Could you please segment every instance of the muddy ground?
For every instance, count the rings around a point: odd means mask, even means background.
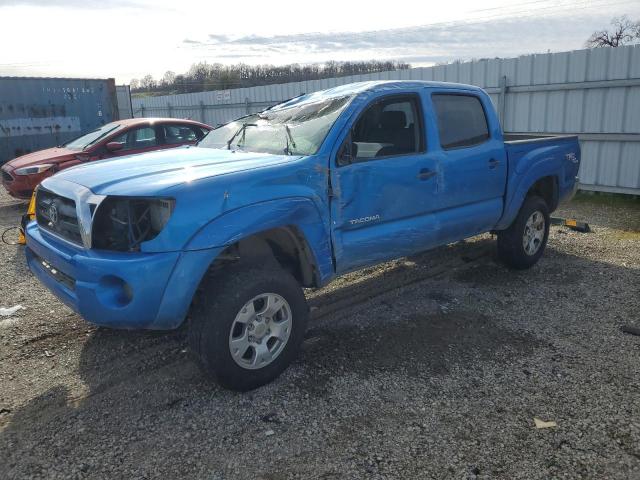
[[[275,383],[246,394],[232,393],[206,381],[186,351],[185,330],[166,333],[115,331],[90,326],[41,287],[26,269],[21,247],[0,246],[0,308],[21,304],[25,309],[10,317],[0,317],[0,478],[210,479],[361,478],[523,478],[640,478],[640,337],[622,333],[621,325],[640,325],[640,202],[586,195],[559,212],[592,222],[593,233],[583,234],[553,226],[546,255],[531,271],[512,272],[495,261],[495,241],[486,235],[408,259],[399,260],[351,274],[318,291],[308,292],[313,316],[301,356]],[[2,193],[0,197],[0,227],[15,224],[24,207]],[[556,427],[536,430],[533,418],[556,422]]]

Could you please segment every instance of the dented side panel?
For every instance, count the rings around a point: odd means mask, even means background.
[[[407,250],[427,248],[438,239],[434,228],[423,228],[421,218],[437,211],[437,179],[420,180],[418,176],[421,169],[437,170],[437,159],[427,153],[352,164],[338,169],[335,175],[334,199],[335,251],[338,271],[344,271],[395,256],[402,256]]]
[[[209,223],[203,228],[190,240],[185,249],[189,251],[207,249],[218,246],[226,246],[255,234],[278,227],[295,227],[303,233],[305,242],[310,249],[322,283],[330,279],[333,273],[333,268],[329,238],[328,224],[323,217],[321,210],[309,198],[299,197],[290,197],[276,200],[262,202],[227,212]]]

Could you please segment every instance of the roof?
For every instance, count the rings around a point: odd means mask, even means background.
[[[349,95],[356,95],[364,92],[391,91],[399,89],[427,87],[438,88],[455,88],[476,91],[481,91],[481,88],[471,85],[456,83],[431,81],[411,80],[390,80],[388,81],[372,81],[358,82],[342,85],[300,96],[284,102],[277,106],[278,109],[290,107],[297,104],[320,101],[326,99]]]
[[[162,122],[179,123],[202,126],[204,127],[211,128],[210,126],[198,121],[192,120],[175,118],[165,117],[136,117],[138,118],[123,119],[112,122],[127,126],[138,125],[150,123]]]
[[[480,88],[472,85],[448,82],[413,80],[380,80],[376,81],[371,81],[357,82],[339,86],[323,91],[324,92],[335,92],[341,94],[353,94],[360,93],[364,91],[377,91],[397,88],[428,87],[453,88],[461,88],[475,90],[480,90]]]

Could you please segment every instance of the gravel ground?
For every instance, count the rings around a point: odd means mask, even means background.
[[[341,278],[322,290],[309,292],[313,319],[300,357],[276,382],[247,394],[232,393],[205,381],[187,354],[184,329],[168,333],[114,331],[92,327],[50,295],[27,272],[21,247],[0,247],[0,306],[24,305],[25,309],[12,317],[0,317],[0,478],[192,478],[196,479],[373,478],[523,478],[640,478],[640,337],[621,333],[621,324],[640,325],[640,202],[604,201],[598,196],[581,198],[560,212],[592,223],[593,233],[583,234],[554,226],[544,258],[530,271],[510,272],[494,260],[495,243],[487,234],[419,256],[366,269]],[[0,193],[0,227],[15,223],[25,204],[16,204]],[[536,429],[533,418],[557,422],[557,427]]]

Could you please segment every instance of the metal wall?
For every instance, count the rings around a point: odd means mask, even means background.
[[[506,132],[579,133],[582,148],[581,185],[583,189],[640,195],[640,45],[522,56],[517,58],[494,59],[372,74],[221,91],[133,99],[134,116],[166,116],[196,119],[212,125],[222,124],[247,113],[251,113],[293,96],[356,81],[398,79],[434,80],[472,84],[486,88],[498,110]]]
[[[61,144],[91,130],[118,118],[118,113],[114,80],[10,77],[0,77],[0,164],[23,154]]]
[[[133,109],[131,100],[130,87],[129,85],[117,85],[116,88],[117,101],[118,109],[118,119],[128,119],[133,118]]]

